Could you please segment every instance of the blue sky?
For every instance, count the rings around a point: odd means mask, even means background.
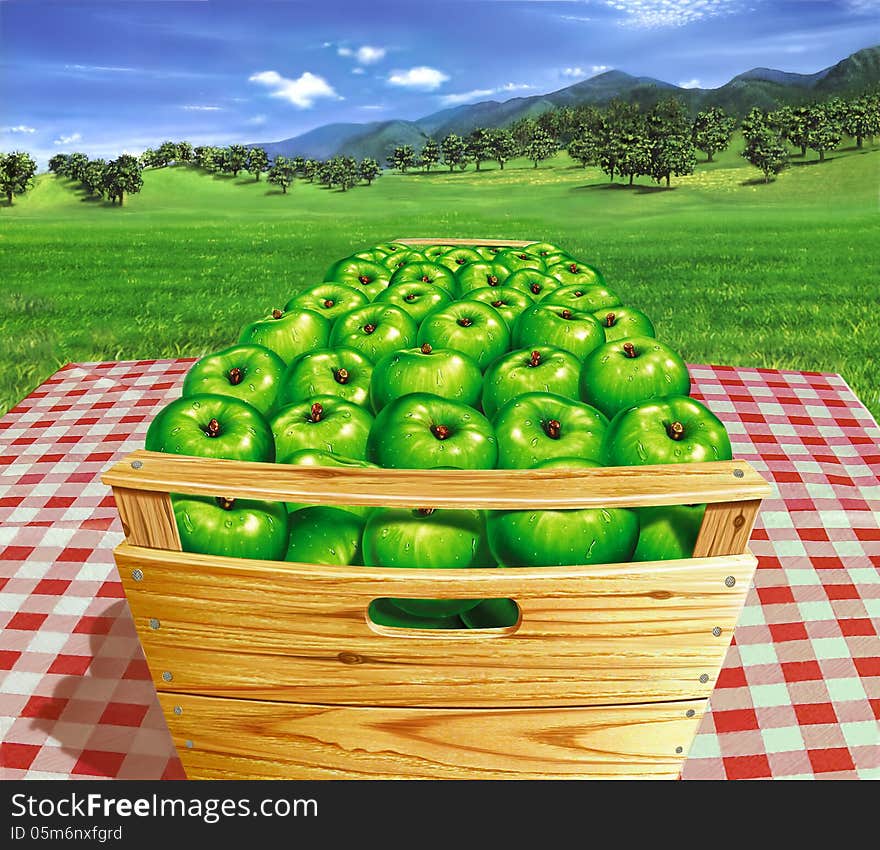
[[[880,40],[878,0],[567,0],[434,0],[428,5],[390,0],[299,2],[292,0],[229,2],[222,0],[66,0],[0,0],[0,150],[26,149],[44,162],[54,152],[80,150],[97,157],[140,151],[167,138],[220,144],[279,140],[333,121],[362,122],[395,118],[415,119],[451,105],[552,91],[612,68],[688,86],[716,87],[755,65],[810,74]]]

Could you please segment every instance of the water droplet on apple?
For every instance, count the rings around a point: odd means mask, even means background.
[[[177,427],[173,428],[171,432],[170,431],[171,435],[176,435],[181,429],[178,425]]]
[[[233,524],[231,519],[227,519],[224,524],[226,528],[232,528]]]
[[[537,446],[539,442],[537,437],[533,437],[530,441],[530,444],[532,448],[537,447]]]
[[[189,533],[193,533],[195,526],[188,512],[184,512],[181,518],[182,523],[185,529]]]
[[[605,509],[601,509],[600,513],[603,519],[607,523],[612,523],[612,517],[610,513]]]
[[[192,409],[199,409],[201,405],[199,401],[195,401],[191,404]]]
[[[636,448],[638,455],[640,459],[643,463],[647,461],[648,456],[646,450],[642,442],[637,442]]]

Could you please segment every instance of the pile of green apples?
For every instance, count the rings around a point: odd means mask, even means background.
[[[732,448],[723,424],[704,405],[689,397],[691,379],[681,355],[657,339],[651,319],[607,287],[599,271],[548,242],[521,247],[384,244],[356,253],[329,266],[324,281],[294,295],[285,306],[244,327],[236,345],[198,360],[185,377],[182,396],[158,412],[147,433],[146,449],[201,457],[338,467],[501,469],[621,466],[730,460]],[[183,550],[217,555],[321,564],[435,568],[460,568],[582,565],[690,557],[705,505],[620,509],[474,511],[431,508],[428,492],[424,509],[337,507],[172,495]],[[370,616],[379,624],[425,628],[508,626],[517,616],[511,600],[393,599],[374,603]]]

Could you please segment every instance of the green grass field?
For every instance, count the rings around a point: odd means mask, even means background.
[[[659,335],[694,362],[839,372],[873,413],[880,417],[878,211],[880,148],[844,149],[815,164],[812,152],[769,185],[737,155],[742,143],[735,139],[731,149],[666,191],[645,180],[633,188],[611,183],[595,169],[580,169],[563,153],[536,170],[527,161],[510,162],[503,172],[491,163],[483,172],[385,174],[372,186],[341,193],[298,182],[287,195],[248,176],[222,179],[185,167],[146,172],[144,190],[121,209],[87,199],[69,182],[41,174],[31,192],[0,212],[0,412],[7,410],[62,364],[72,361],[195,356],[232,344],[241,326],[286,301],[295,290],[320,281],[331,261],[373,243],[407,235],[551,240],[602,270],[610,286],[653,318]]]

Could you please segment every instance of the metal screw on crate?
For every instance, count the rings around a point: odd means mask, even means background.
[[[735,469],[733,472],[734,477],[739,478],[743,478],[744,476],[744,471],[741,469]]]
[[[171,672],[165,670],[162,674],[162,679],[167,682],[168,682],[172,681],[173,677]]]
[[[193,741],[191,740],[186,740],[185,742],[185,746],[188,748],[193,748]]]
[[[695,715],[695,711],[694,709],[690,709],[686,711],[686,716],[690,718],[694,716]]]
[[[131,574],[132,577],[135,582],[139,582],[142,581],[144,575],[141,569],[134,569]]]
[[[700,675],[699,679],[700,683],[707,683],[709,679],[708,675],[704,673]]]
[[[149,620],[149,625],[152,630],[158,630],[160,627],[160,621],[154,617]]]
[[[175,715],[179,715],[178,716],[182,715],[183,711],[182,707],[180,706],[175,706],[173,710]]]
[[[712,635],[716,637],[720,636],[722,632],[721,628],[716,626],[717,627],[713,627],[712,631]]]
[[[683,752],[683,748],[680,746],[679,746],[675,748],[675,750],[676,754],[680,754]]]
[[[134,469],[140,469],[144,466],[143,465],[142,461],[138,460],[136,460],[131,463],[131,467]]]
[[[732,576],[727,576],[724,581],[724,583],[728,588],[732,588],[736,583],[736,579]]]

